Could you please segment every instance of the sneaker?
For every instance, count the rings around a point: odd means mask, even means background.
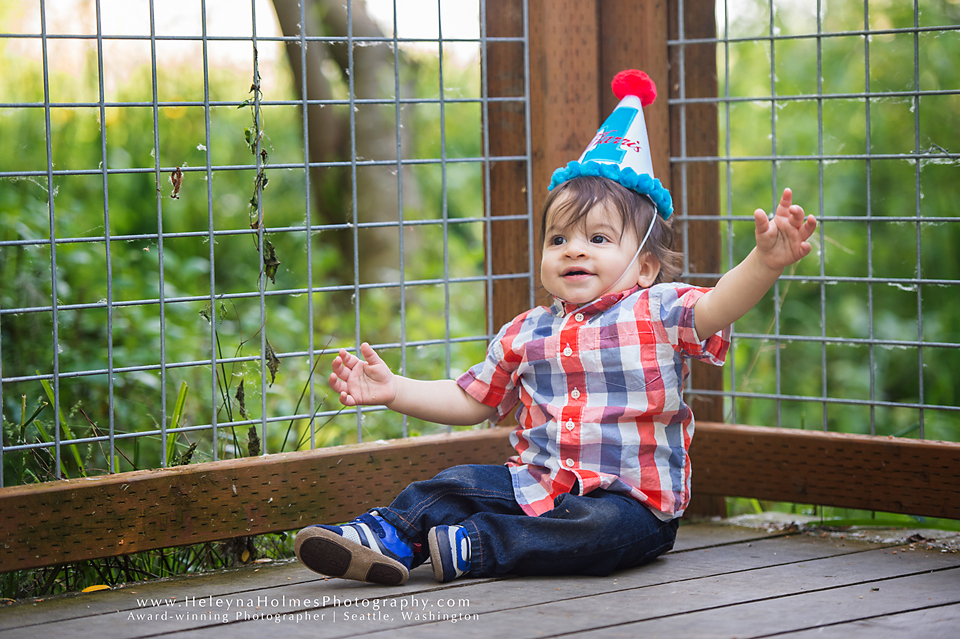
[[[395,527],[384,520],[373,511],[360,516],[351,522],[342,526],[315,525],[305,528],[298,533],[295,540],[295,551],[300,562],[313,571],[328,576],[387,585],[401,585],[407,580],[413,557],[413,549],[401,539]]]
[[[471,543],[464,526],[452,526],[440,525],[431,529],[428,534],[428,543],[435,579],[441,583],[448,582],[468,572],[471,566]]]

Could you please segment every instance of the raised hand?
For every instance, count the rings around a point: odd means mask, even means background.
[[[774,270],[780,270],[798,261],[810,253],[811,246],[808,240],[817,226],[816,218],[812,215],[805,216],[801,206],[792,204],[792,192],[788,187],[783,193],[775,214],[770,219],[762,209],[755,210],[756,236],[758,255],[767,267]]]
[[[396,396],[395,376],[386,364],[368,343],[364,342],[360,349],[364,361],[342,349],[332,363],[332,373],[329,378],[329,385],[337,393],[342,404],[348,406],[376,404],[386,404],[392,401]]]

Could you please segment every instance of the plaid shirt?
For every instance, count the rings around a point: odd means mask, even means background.
[[[559,302],[527,311],[504,326],[489,345],[487,358],[458,379],[458,384],[475,399],[497,409],[498,422],[520,402],[516,415],[519,425],[509,438],[518,455],[509,459],[516,500],[527,514],[537,516],[554,508],[554,499],[567,491],[582,495],[599,488],[626,493],[648,507],[664,521],[681,515],[689,501],[691,468],[687,453],[694,431],[693,413],[682,399],[683,383],[689,373],[687,357],[722,365],[729,346],[729,328],[700,342],[694,328],[693,305],[708,289],[674,283],[610,294],[582,307]]]

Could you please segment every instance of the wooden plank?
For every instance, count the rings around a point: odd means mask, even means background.
[[[897,612],[912,611],[919,607],[943,605],[957,600],[956,581],[959,576],[955,570],[950,573],[937,573],[930,575],[916,575],[888,581],[879,581],[812,593],[805,593],[675,616],[670,620],[659,619],[620,627],[605,637],[634,637],[638,635],[660,636],[665,633],[674,632],[686,637],[747,636],[780,634],[798,629],[818,629],[817,637],[825,636],[818,631],[824,626],[839,624],[837,628],[843,629],[848,621]],[[913,628],[912,637],[946,637],[952,634],[927,634],[924,627]],[[892,635],[880,632],[871,636],[888,638]]]
[[[780,536],[781,533],[773,532],[759,528],[748,528],[742,526],[715,524],[706,520],[698,520],[685,518],[681,520],[676,541],[672,552],[684,552],[690,550],[749,542]]]
[[[904,439],[698,422],[690,453],[693,466],[693,492],[751,497],[761,499],[833,506],[956,519],[960,518],[960,443]]]
[[[491,224],[490,253],[488,257],[491,273],[498,275],[527,272],[530,267],[528,224],[526,220],[512,220],[498,221],[494,219]],[[491,161],[489,179],[490,200],[488,214],[494,217],[526,215],[527,211],[527,169],[525,161]],[[494,42],[487,43],[487,84],[489,97],[523,97],[525,92],[524,44],[520,42]],[[526,155],[526,129],[524,104],[519,102],[494,102],[488,103],[488,130],[489,150],[491,158]],[[495,280],[492,285],[492,299],[487,300],[488,305],[492,305],[493,323],[487,330],[493,334],[504,324],[530,307],[529,281],[524,278]],[[488,0],[486,7],[486,32],[488,37],[523,37],[523,0]]]
[[[112,612],[123,612],[146,608],[137,600],[192,600],[248,592],[268,592],[276,588],[324,580],[320,575],[304,569],[294,561],[279,561],[265,564],[250,564],[234,569],[179,576],[174,578],[125,584],[112,589],[87,593],[71,593],[55,597],[23,600],[13,605],[0,606],[0,627],[5,631],[20,628],[89,618]]]
[[[4,488],[0,492],[0,571],[16,570],[249,535],[288,530],[313,523],[345,521],[373,507],[386,503],[412,481],[429,478],[444,468],[463,463],[503,463],[512,450],[507,443],[508,429],[488,429],[400,440],[379,444],[363,444],[198,464],[162,470],[137,471],[99,477]]]
[[[530,0],[528,4],[530,31],[531,126],[533,163],[534,238],[540,237],[540,211],[554,170],[579,157],[601,124],[601,100],[599,86],[598,0]],[[541,248],[535,239],[535,264],[539,265]],[[539,268],[537,268],[537,290],[543,292],[539,287]]]
[[[651,636],[714,637],[765,636],[802,630],[817,630],[816,638],[824,636],[820,631],[823,626],[844,629],[849,622],[896,613],[910,612],[923,608],[960,603],[960,590],[956,586],[960,579],[960,568],[928,574],[917,574],[889,579],[875,580],[838,587],[811,586],[815,592],[797,592],[785,595],[772,592],[765,598],[755,590],[743,595],[758,597],[755,601],[740,604],[726,605],[704,610],[620,626],[602,634],[604,638]],[[947,635],[923,632],[931,626],[914,628],[911,637],[950,637],[956,635],[956,625]],[[891,635],[876,631],[870,636],[890,639]],[[599,637],[601,633],[587,633],[587,637]],[[850,635],[834,634],[845,638]],[[944,628],[942,620],[937,626]]]
[[[906,612],[884,612],[864,619],[778,635],[783,639],[915,639],[921,637],[940,637],[945,638],[955,636],[960,625],[960,603]]]

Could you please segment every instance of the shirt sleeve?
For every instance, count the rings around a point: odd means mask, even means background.
[[[458,385],[473,398],[497,410],[497,423],[508,415],[519,401],[519,392],[514,374],[518,367],[520,358],[513,353],[510,346],[519,328],[518,319],[503,326],[489,345],[485,360],[475,365],[457,379]]]
[[[661,338],[667,340],[681,355],[722,366],[730,344],[730,327],[728,326],[703,340],[697,335],[694,315],[696,302],[711,289],[675,283],[651,288],[649,297],[651,318],[662,333]]]

